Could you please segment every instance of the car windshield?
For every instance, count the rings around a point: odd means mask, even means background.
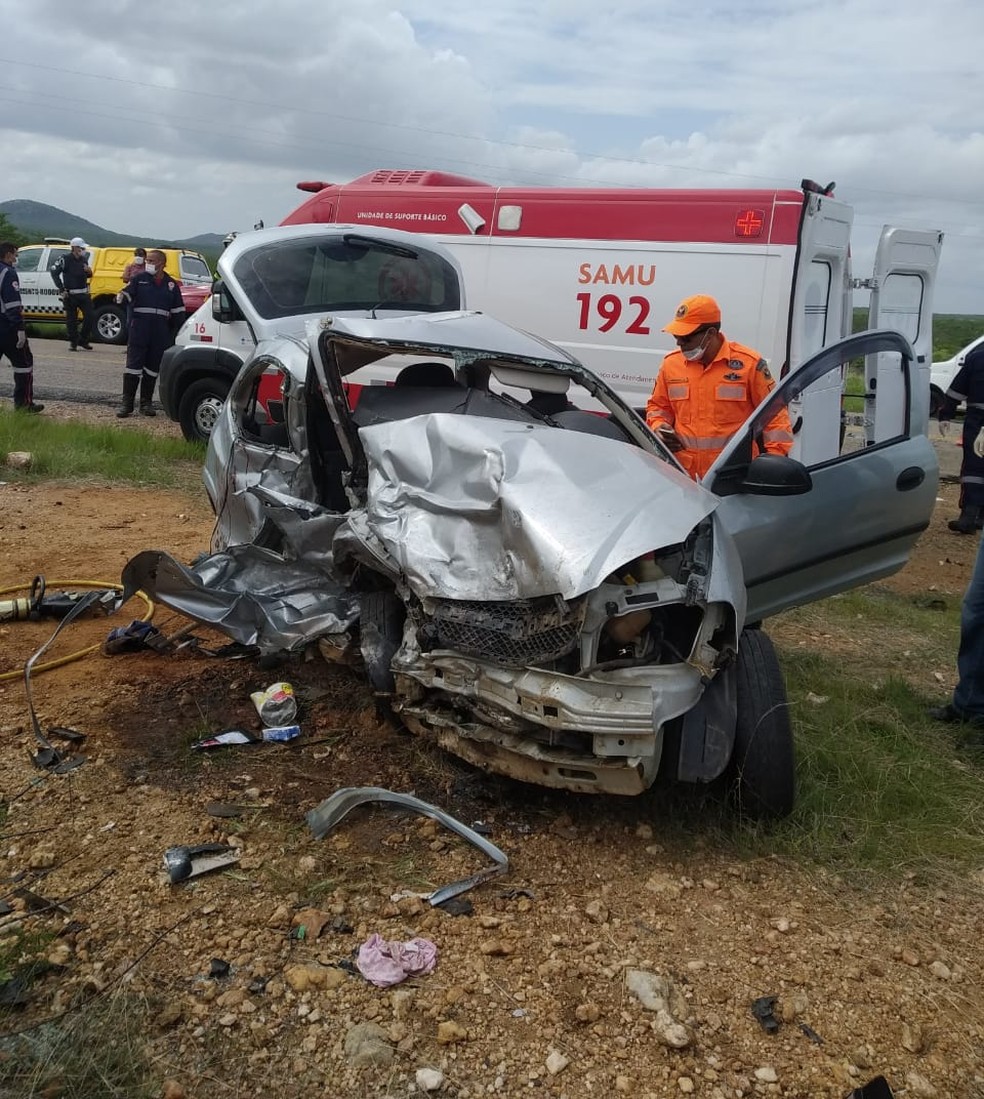
[[[455,269],[440,256],[425,250],[408,248],[351,234],[326,241],[323,237],[278,241],[246,252],[236,260],[233,273],[260,316],[269,319],[326,311],[385,309],[418,312],[450,311],[460,308],[459,281]]]

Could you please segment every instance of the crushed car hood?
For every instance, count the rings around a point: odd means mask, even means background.
[[[361,429],[360,436],[369,465],[367,524],[402,570],[417,597],[496,601],[556,594],[572,599],[598,586],[610,573],[648,552],[685,541],[696,525],[716,507],[718,500],[668,464],[642,450],[611,439],[539,425],[438,413]]]

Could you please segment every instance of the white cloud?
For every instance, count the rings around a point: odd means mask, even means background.
[[[534,6],[513,0],[363,0],[359,3],[253,0],[236,8],[179,0],[151,8],[132,0],[92,0],[83,6],[38,0],[5,25],[0,54],[0,141],[7,152],[1,198],[28,197],[62,207],[114,230],[169,238],[277,221],[298,203],[297,179],[348,179],[377,167],[437,167],[502,183],[706,186],[795,186],[803,176],[838,182],[837,193],[855,206],[860,264],[884,221],[945,231],[937,308],[983,313],[980,179],[984,177],[984,82],[977,74],[984,10],[959,0],[836,0],[814,7],[786,0],[674,3],[669,0],[549,0]]]

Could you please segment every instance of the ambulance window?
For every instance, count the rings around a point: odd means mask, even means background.
[[[879,327],[892,329],[900,332],[913,344],[919,336],[920,316],[924,290],[923,278],[918,274],[904,273],[889,273],[879,291],[878,321]]]
[[[211,282],[211,274],[207,264],[201,258],[182,254],[180,258],[180,276],[182,280],[197,282]]]
[[[237,259],[234,272],[249,300],[263,317],[270,318],[331,311],[384,309],[419,312],[455,310],[461,306],[457,272],[441,257],[422,248],[406,255],[403,249],[396,251],[384,241],[376,248],[370,238],[359,237],[356,241],[335,237],[327,239],[306,238],[277,242],[245,253]]]
[[[50,271],[58,261],[61,258],[68,253],[69,249],[62,248],[58,249],[53,248],[49,250],[46,263],[46,270]]]
[[[43,249],[41,248],[21,248],[18,250],[17,263],[17,270],[23,272],[37,272]]]
[[[805,307],[802,354],[804,358],[813,355],[826,345],[828,306],[829,306],[832,272],[828,261],[815,260],[811,263],[807,276],[808,280],[804,296]]]

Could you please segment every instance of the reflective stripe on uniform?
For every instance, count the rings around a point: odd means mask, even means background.
[[[967,394],[960,393],[951,388],[946,391],[945,396],[958,402],[966,400]]]
[[[984,409],[984,403],[967,402],[966,408],[970,409]]]
[[[745,385],[721,384],[717,386],[716,394],[719,399],[744,399],[746,395],[746,389]]]
[[[85,295],[89,293],[88,289],[81,288],[79,289],[68,289],[66,292],[70,295]]]
[[[762,437],[765,443],[793,442],[793,437],[792,433],[781,430],[770,430],[763,432]]]
[[[707,437],[702,437],[686,435],[678,432],[678,436],[686,449],[695,450],[709,450],[722,449],[733,436],[733,434]]]
[[[133,307],[133,313],[150,314],[164,317],[168,317],[171,315],[171,311],[163,309],[158,309],[150,307]]]

